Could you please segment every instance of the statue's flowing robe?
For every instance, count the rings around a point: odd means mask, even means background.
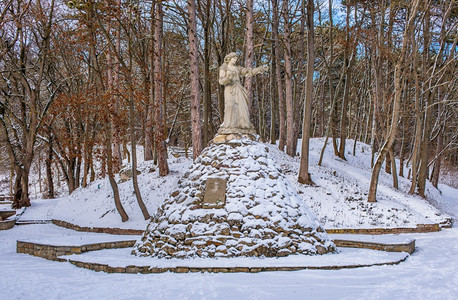
[[[224,93],[225,106],[224,119],[219,131],[220,134],[243,133],[255,133],[254,127],[250,122],[248,97],[247,92],[240,80],[240,76],[253,76],[260,72],[258,68],[252,69],[235,66],[230,66],[224,65],[220,68],[219,83],[225,86]]]

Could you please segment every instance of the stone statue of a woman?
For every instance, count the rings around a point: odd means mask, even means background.
[[[237,133],[246,134],[256,134],[255,127],[251,124],[249,114],[249,106],[247,92],[246,90],[240,81],[240,76],[251,77],[268,70],[268,66],[263,66],[256,68],[245,68],[235,65],[239,56],[234,51],[225,56],[223,65],[219,69],[219,83],[225,86],[224,91],[224,99],[225,103],[224,116],[224,120],[220,127],[218,134],[224,135]]]

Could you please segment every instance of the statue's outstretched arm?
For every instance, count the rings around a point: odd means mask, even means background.
[[[269,67],[266,65],[264,65],[259,67],[253,68],[241,68],[240,71],[241,75],[247,77],[252,77],[258,74],[268,71]]]

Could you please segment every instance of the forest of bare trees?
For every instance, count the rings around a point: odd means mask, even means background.
[[[109,178],[118,211],[127,220],[120,201],[115,175],[120,171],[122,159],[128,159],[136,170],[136,144],[144,146],[144,159],[156,162],[161,176],[168,175],[167,146],[191,148],[195,159],[213,138],[223,118],[224,98],[222,87],[217,84],[218,69],[229,52],[237,51],[247,66],[269,64],[270,72],[245,81],[250,97],[251,117],[262,142],[276,143],[290,156],[296,156],[297,142],[302,140],[301,168],[298,180],[305,184],[314,184],[308,170],[308,138],[325,137],[319,164],[324,160],[324,148],[329,140],[335,156],[344,160],[355,153],[357,141],[371,145],[373,172],[367,200],[375,203],[379,172],[391,173],[395,189],[399,175],[411,180],[410,193],[425,196],[426,180],[437,186],[443,168],[456,168],[458,161],[458,74],[457,70],[458,4],[455,0],[341,0],[167,0],[67,0],[5,0],[0,3],[0,134],[1,172],[11,174],[11,188],[16,208],[30,205],[29,181],[32,163],[40,162],[43,167],[48,198],[54,197],[57,174],[66,182],[69,193],[101,177]],[[135,194],[146,220],[150,215],[143,203],[136,179],[136,172],[132,172]],[[353,149],[346,149],[346,139],[354,140]]]

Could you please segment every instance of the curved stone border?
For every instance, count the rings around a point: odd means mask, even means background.
[[[441,231],[441,228],[439,224],[417,224],[416,227],[408,228],[371,228],[363,229],[365,228],[349,229],[324,229],[329,234],[356,234],[377,235],[388,234],[411,233],[425,233]]]
[[[128,240],[126,241],[119,241],[88,244],[77,246],[59,246],[42,244],[24,241],[17,241],[17,253],[23,253],[55,261],[68,262],[78,267],[84,268],[96,271],[101,271],[109,273],[162,273],[166,272],[181,273],[193,272],[228,273],[244,272],[247,273],[255,273],[267,271],[293,271],[309,269],[335,270],[385,265],[396,265],[406,260],[408,256],[394,262],[367,264],[319,266],[291,266],[269,267],[187,267],[183,266],[171,267],[130,266],[122,267],[114,267],[104,264],[83,262],[75,260],[59,258],[60,256],[76,254],[80,254],[91,251],[95,251],[105,249],[128,248],[132,247],[137,240]],[[334,242],[338,247],[363,248],[392,252],[407,252],[411,255],[415,249],[415,240],[407,242],[409,243],[387,244],[370,242],[335,239]]]
[[[161,267],[139,266],[113,267],[106,264],[92,263],[84,262],[73,260],[68,260],[68,262],[78,267],[88,269],[99,272],[114,273],[126,273],[135,274],[139,273],[143,274],[162,273],[168,272],[177,273],[197,273],[201,272],[216,273],[253,273],[277,271],[286,271],[311,270],[329,270],[348,269],[386,265],[395,265],[399,264],[407,259],[408,255],[403,258],[393,262],[368,264],[346,265],[338,266],[340,265],[322,266],[296,266],[292,267],[288,266],[278,267],[187,267],[183,266],[171,267]]]
[[[118,235],[142,235],[144,232],[144,230],[132,229],[113,228],[93,227],[87,227],[81,226],[74,224],[61,220],[52,219],[52,223],[55,225],[69,229],[75,230],[76,231],[87,232],[102,233]]]

